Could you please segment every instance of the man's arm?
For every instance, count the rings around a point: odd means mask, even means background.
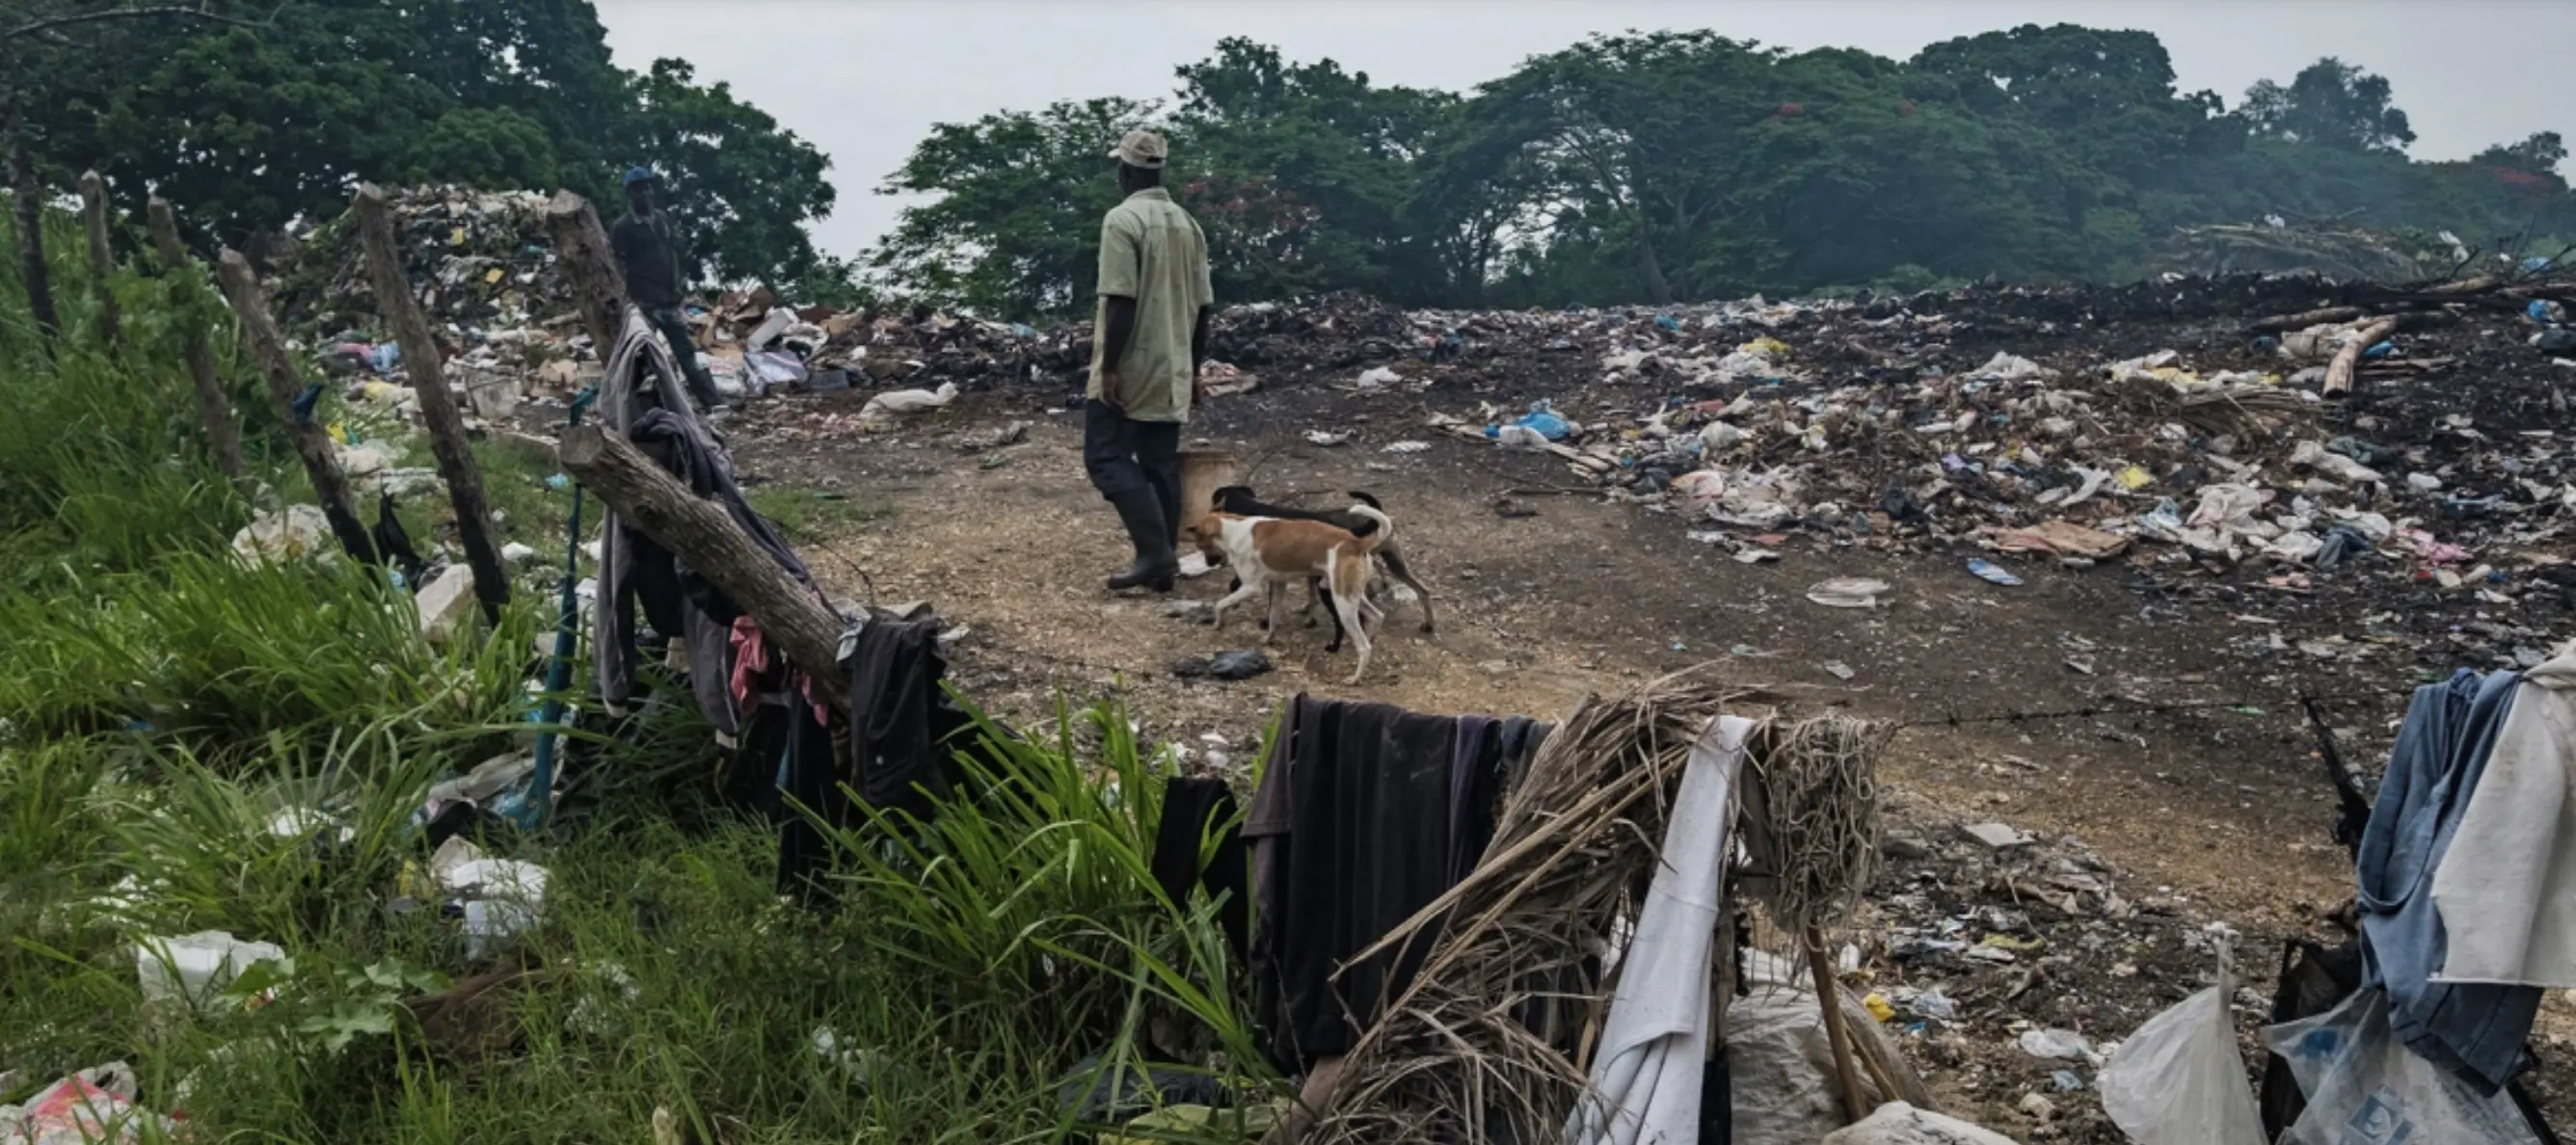
[[[1191,340],[1191,356],[1194,376],[1208,359],[1208,346],[1212,322],[1213,307],[1202,305],[1197,309]]]
[[[1102,369],[1105,374],[1114,375],[1123,356],[1132,341],[1137,315],[1137,302],[1133,297],[1111,295],[1105,297],[1106,318],[1102,335]]]
[[[633,230],[626,221],[622,220],[611,227],[609,236],[611,249],[617,261],[622,281],[628,269],[634,264],[633,243]]]

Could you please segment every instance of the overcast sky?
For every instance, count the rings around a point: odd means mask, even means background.
[[[2053,0],[1554,0],[596,0],[617,63],[639,71],[661,56],[693,62],[701,82],[723,81],[830,157],[840,206],[814,230],[824,252],[852,256],[889,228],[902,201],[872,193],[933,124],[1092,96],[1168,97],[1176,66],[1206,57],[1220,38],[1241,34],[1279,47],[1292,61],[1329,57],[1380,82],[1463,91],[1595,31],[1696,27],[1795,49],[1849,45],[1901,60],[1931,42],[2024,24],[2065,22],[2156,32],[2172,56],[2183,91],[2216,90],[2233,106],[2257,79],[2286,80],[2316,57],[2334,55],[2388,77],[2419,138],[2409,153],[2420,159],[2454,159],[2546,129],[2576,138],[2576,100],[2569,99],[2568,52],[2576,42],[2576,3],[2569,0]]]

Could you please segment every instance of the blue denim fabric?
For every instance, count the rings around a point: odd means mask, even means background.
[[[2369,977],[2387,988],[2391,1031],[2410,1049],[2490,1094],[2513,1075],[2544,992],[2537,988],[2482,984],[2445,984],[2429,981],[2447,957],[2447,936],[2433,901],[2431,883],[2482,773],[2521,678],[2515,673],[2478,674],[2462,671],[2446,682],[2416,690],[2357,853],[2358,901]]]

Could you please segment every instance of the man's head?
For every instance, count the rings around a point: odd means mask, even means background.
[[[1140,129],[1127,132],[1110,154],[1119,163],[1119,178],[1122,192],[1129,193],[1160,185],[1168,148],[1163,136],[1155,132]]]
[[[653,206],[654,193],[658,183],[657,177],[650,167],[638,165],[629,169],[623,177],[623,187],[631,207],[639,214],[650,212]]]

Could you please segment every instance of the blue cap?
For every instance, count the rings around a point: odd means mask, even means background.
[[[622,181],[622,186],[631,186],[640,182],[654,182],[658,180],[654,171],[648,166],[639,165],[630,168],[624,175]]]

